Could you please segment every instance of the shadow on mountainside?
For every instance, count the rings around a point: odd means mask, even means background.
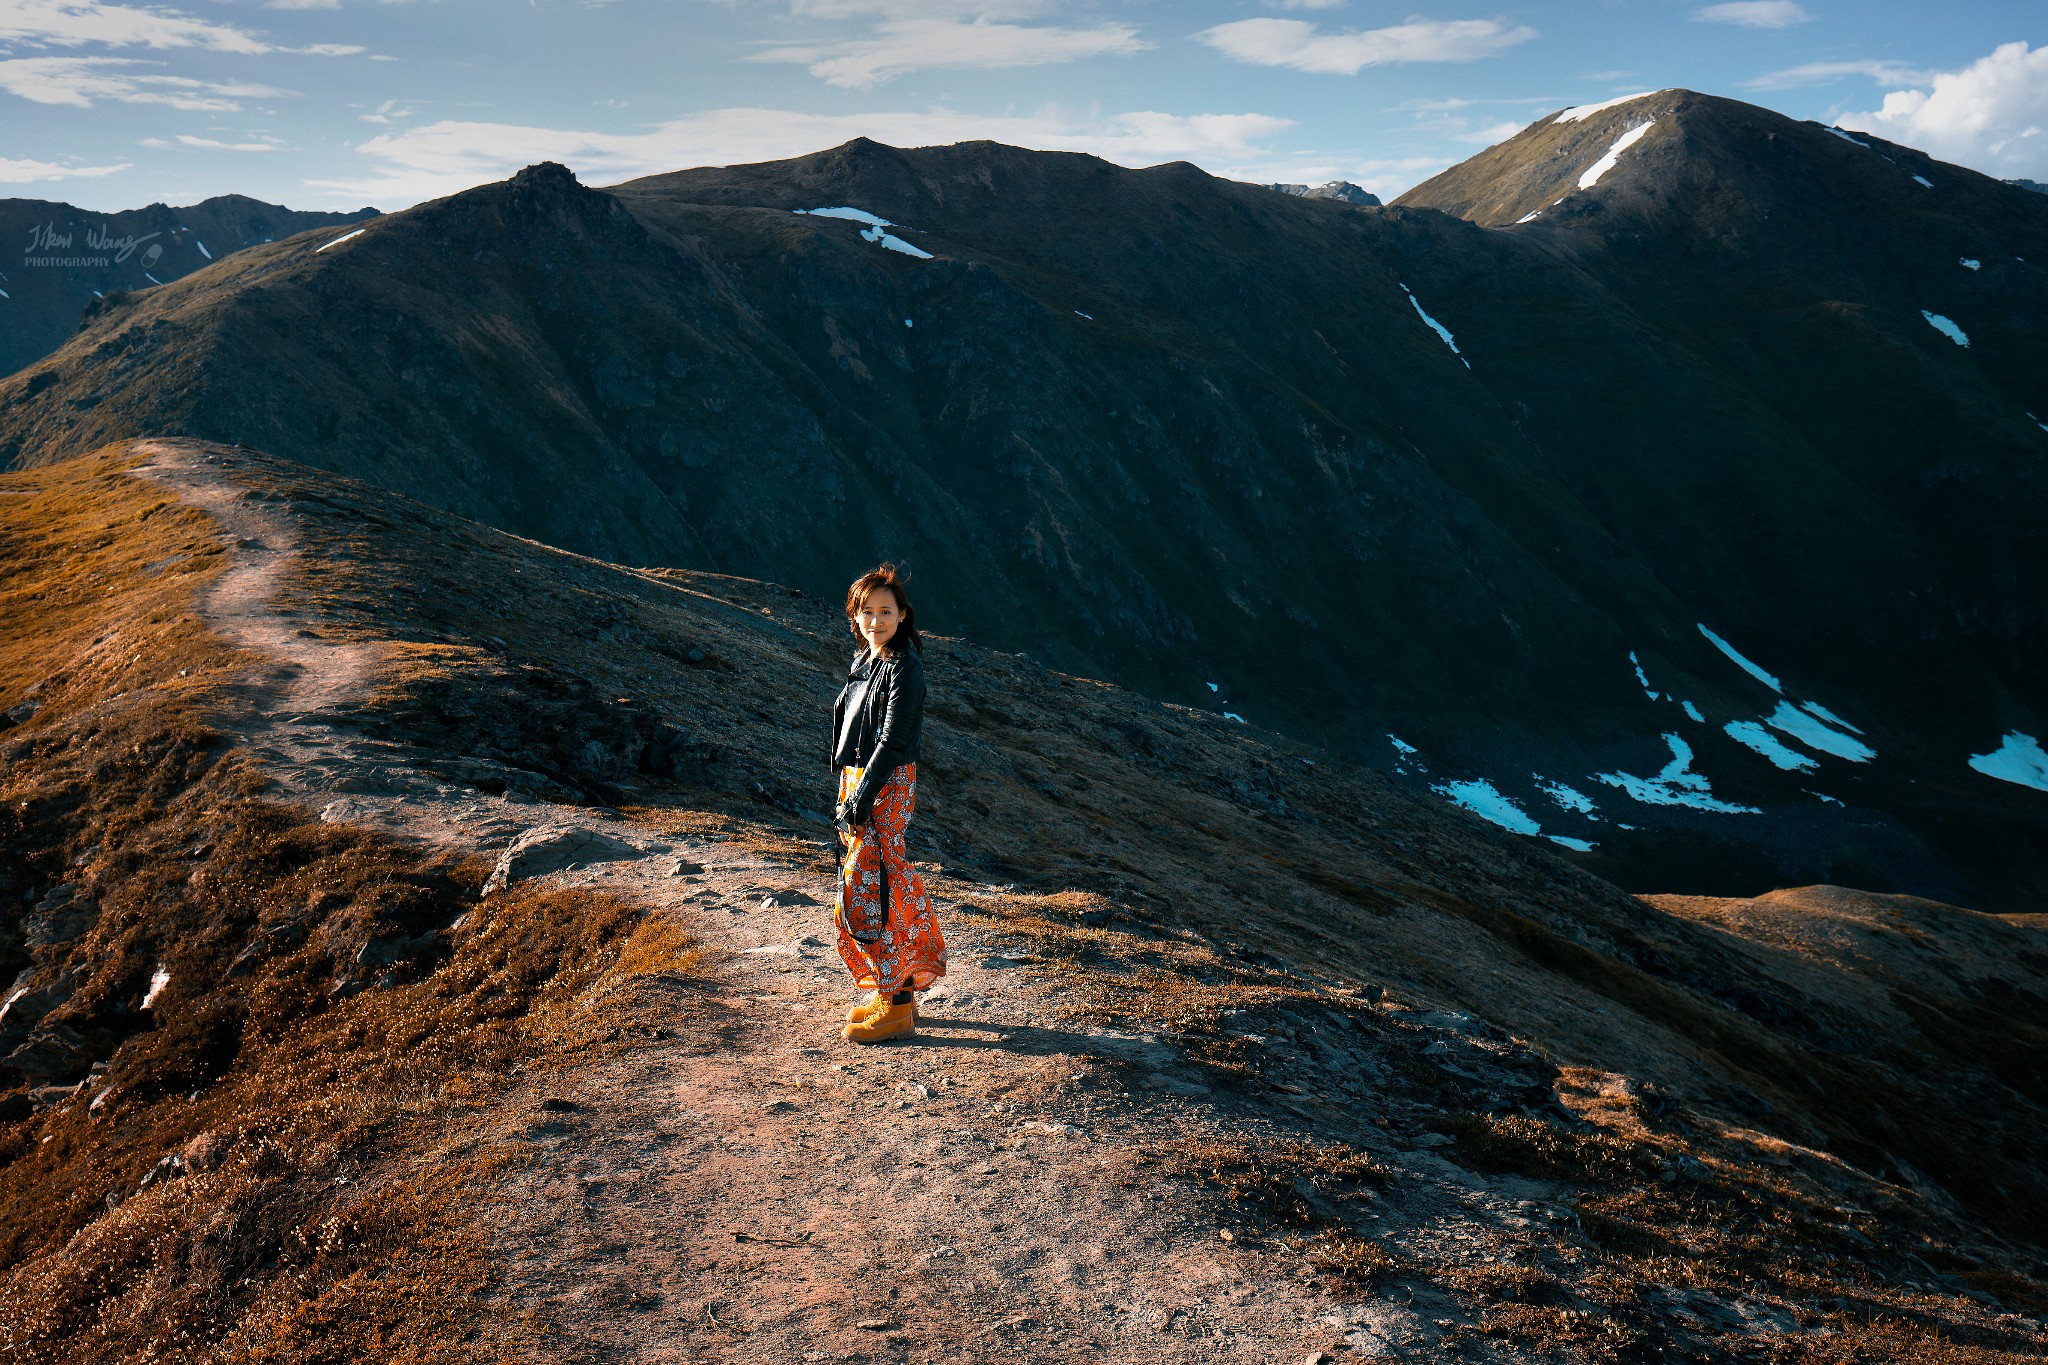
[[[0,1320],[19,1359],[228,1358],[1269,1360],[1281,1355],[2021,1360],[2044,1349],[2041,1014],[2048,971],[2037,929],[1953,908],[1819,887],[1738,902],[1644,900],[1311,748],[942,636],[931,638],[928,740],[912,842],[952,951],[914,1043],[856,1050],[836,1037],[849,992],[832,946],[822,718],[849,648],[829,605],[768,584],[622,567],[544,547],[261,452],[162,438],[1,477],[0,826],[0,948],[11,976],[0,1078]]]

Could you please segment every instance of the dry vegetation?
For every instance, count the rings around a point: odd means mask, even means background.
[[[613,1044],[637,975],[690,973],[695,951],[671,927],[589,892],[516,891],[477,903],[486,865],[430,855],[251,796],[261,777],[206,724],[238,662],[192,615],[193,594],[222,563],[209,523],[119,470],[134,460],[108,456],[0,479],[0,709],[36,702],[0,740],[0,947],[10,974],[32,963],[64,984],[45,1014],[6,1036],[32,1046],[0,1122],[0,1337],[10,1361],[492,1359],[473,1311],[493,1272],[461,1227],[502,1153],[461,1148],[462,1125],[537,1068]],[[431,1142],[450,1159],[412,1161]]]
[[[1931,967],[1878,986],[1787,944],[1644,905],[1556,861],[1277,740],[939,637],[916,845],[978,931],[1048,980],[1059,1017],[1164,1040],[1214,1091],[1203,1103],[1259,1118],[1258,1136],[1153,1145],[1147,1171],[1209,1190],[1251,1249],[1356,1299],[1392,1282],[1436,1286],[1474,1309],[1468,1331],[1539,1359],[1710,1359],[1792,1323],[1782,1361],[2017,1361],[2039,1355],[2044,1277],[2026,1217],[2045,1197],[2024,1116],[2042,1112],[2028,1021],[2000,1031]],[[39,964],[65,989],[3,1041],[40,1047],[39,1072],[1,1072],[0,1318],[20,1359],[413,1359],[482,1357],[535,1326],[475,1320],[495,1274],[461,1229],[519,1150],[481,1137],[484,1111],[643,1032],[640,992],[695,990],[699,951],[669,923],[593,893],[522,891],[477,901],[486,867],[319,821],[256,796],[262,774],[207,719],[236,700],[237,657],[198,627],[192,595],[223,563],[209,524],[122,473],[117,452],[0,480],[0,710],[35,702],[0,739],[0,968]],[[811,874],[831,869],[823,761],[806,744],[844,661],[829,612],[771,585],[632,571],[553,551],[247,451],[234,477],[303,522],[308,546],[285,595],[332,636],[391,642],[397,667],[352,722],[410,763],[476,789],[595,806],[657,834],[724,840]],[[1410,1142],[1570,1216],[1498,1237],[1485,1257],[1383,1234],[1369,1215],[1402,1196],[1367,1143]],[[1902,1023],[1884,1049],[1854,1047],[1866,990],[1892,990]],[[1999,998],[2025,1002],[2022,961]]]

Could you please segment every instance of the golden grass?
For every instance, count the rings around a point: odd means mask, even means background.
[[[0,705],[40,683],[33,720],[0,738],[15,758],[0,777],[0,850],[40,886],[70,884],[98,905],[97,922],[72,950],[86,981],[52,1016],[111,1063],[103,1079],[20,1122],[0,1125],[0,1355],[11,1362],[495,1360],[499,1349],[477,1315],[493,1274],[466,1220],[514,1155],[498,1144],[432,1161],[425,1154],[484,1117],[531,1070],[621,1043],[635,996],[649,976],[688,977],[697,951],[672,925],[591,891],[518,888],[479,904],[483,862],[430,854],[255,797],[260,775],[207,724],[212,685],[234,676],[241,659],[198,624],[191,595],[221,566],[210,523],[119,470],[133,459],[104,454],[0,480],[33,493],[0,500]],[[155,970],[171,978],[148,1015],[136,1007]],[[393,960],[361,951],[391,941],[405,945]]]

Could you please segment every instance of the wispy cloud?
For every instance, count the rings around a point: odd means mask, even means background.
[[[102,176],[130,169],[134,163],[124,163],[107,166],[65,166],[40,160],[0,158],[0,183],[16,183]]]
[[[1398,63],[1471,61],[1494,55],[1537,36],[1534,29],[1523,26],[1509,27],[1495,20],[1436,21],[1417,19],[1381,29],[1322,32],[1316,25],[1300,20],[1260,18],[1225,23],[1195,34],[1199,40],[1234,59],[1256,65],[1286,67],[1310,73],[1354,75],[1364,67]]]
[[[271,142],[232,143],[185,134],[179,134],[174,139],[146,138],[141,140],[141,145],[161,149],[173,149],[188,147],[249,153],[271,152],[285,150],[283,144]]]
[[[1792,0],[1730,0],[1730,2],[1713,4],[1695,11],[1692,16],[1696,21],[1725,23],[1754,28],[1775,29],[1784,28],[1811,21],[1814,16]]]
[[[271,86],[244,82],[206,81],[182,76],[133,70],[158,64],[140,60],[109,57],[50,57],[0,60],[0,90],[37,103],[89,108],[100,100],[138,104],[157,104],[192,111],[239,111],[243,99],[278,97],[294,93]]]
[[[1908,84],[1926,87],[1887,92],[1878,111],[1843,114],[1836,122],[1843,127],[1865,131],[1998,176],[2048,179],[2048,46],[2031,49],[2026,41],[2006,43],[1961,70],[1930,73]]]
[[[1519,133],[1528,125],[1524,121],[1503,120],[1482,128],[1469,130],[1456,135],[1457,141],[1485,146],[1491,146]]]
[[[116,47],[193,48],[252,54],[272,51],[270,44],[240,28],[187,16],[175,10],[98,3],[94,0],[5,0],[0,3],[0,39],[32,45],[73,47],[91,44]]]
[[[442,121],[372,138],[357,149],[375,165],[368,175],[353,179],[309,179],[304,184],[335,202],[405,205],[503,178],[525,165],[550,158],[572,167],[585,182],[597,185],[694,166],[735,164],[801,155],[863,136],[903,147],[985,139],[1039,149],[1088,152],[1131,167],[1185,159],[1224,174],[1275,159],[1268,144],[1294,121],[1260,113],[1178,115],[1147,111],[1102,115],[1049,107],[1027,115],[989,116],[942,109],[860,114],[821,114],[781,109],[733,108],[700,112],[627,134],[478,122]]]
[[[1883,84],[1926,84],[1939,73],[1888,60],[1811,62],[1768,73],[1742,83],[1749,89],[1777,89],[1836,82],[1851,77],[1862,77]]]
[[[1130,54],[1153,47],[1131,25],[1112,23],[1082,28],[1015,24],[993,19],[920,18],[888,21],[876,26],[871,36],[823,43],[779,45],[748,59],[753,61],[799,63],[830,85],[867,90],[915,70],[943,68],[999,69],[1062,63],[1093,57]]]

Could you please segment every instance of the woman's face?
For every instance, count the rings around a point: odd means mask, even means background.
[[[894,593],[886,588],[877,587],[871,591],[856,617],[856,624],[871,653],[878,653],[894,635],[901,618],[900,608]]]

